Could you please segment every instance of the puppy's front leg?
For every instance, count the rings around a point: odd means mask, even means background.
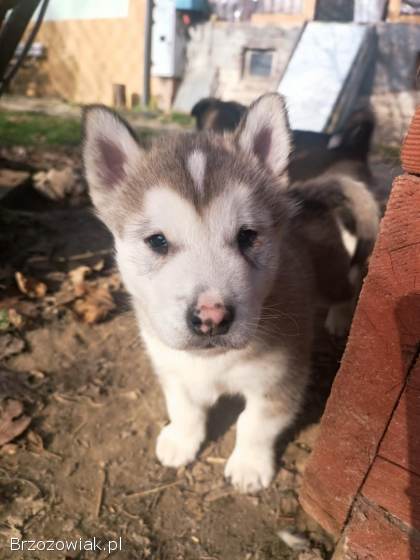
[[[226,464],[225,475],[239,491],[252,493],[269,486],[275,474],[275,453],[274,446],[277,435],[290,424],[294,417],[294,411],[288,411],[282,402],[270,400],[263,395],[246,395],[246,407],[238,419],[237,428],[236,444],[233,452]]]
[[[159,460],[163,465],[176,468],[187,464],[193,461],[199,450],[201,444],[204,440],[206,427],[206,408],[193,401],[185,389],[179,384],[175,382],[163,383],[168,415],[171,422],[161,430],[157,440],[156,453]]]

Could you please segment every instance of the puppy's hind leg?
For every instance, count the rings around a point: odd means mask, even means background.
[[[188,464],[194,460],[205,437],[206,433],[206,417],[207,409],[199,404],[193,401],[183,386],[175,381],[163,384],[168,414],[171,422],[163,428],[158,436],[156,448],[156,453],[159,460],[163,465],[176,468]]]
[[[357,304],[359,293],[361,289],[363,274],[358,265],[354,265],[350,270],[349,279],[354,288],[354,295],[350,300],[330,306],[325,322],[325,328],[331,335],[339,337],[347,335],[350,329],[353,317]]]

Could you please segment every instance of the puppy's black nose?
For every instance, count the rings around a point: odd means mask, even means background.
[[[227,334],[234,319],[234,308],[231,306],[225,306],[221,304],[211,305],[205,305],[198,307],[194,305],[190,307],[187,313],[187,323],[190,330],[195,334],[203,336],[213,336]]]

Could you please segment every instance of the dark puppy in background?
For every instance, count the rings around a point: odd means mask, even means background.
[[[353,177],[364,182],[371,187],[373,183],[373,178],[368,162],[371,140],[375,125],[373,113],[366,108],[352,113],[342,131],[333,135],[303,131],[293,131],[294,151],[288,168],[290,182],[313,179],[331,169]]]
[[[371,111],[367,108],[353,113],[347,122],[343,131],[333,135],[303,131],[292,131],[294,150],[288,167],[290,182],[307,180],[319,176],[331,167],[371,185],[373,180],[368,161],[371,139],[375,126],[374,117]],[[242,117],[247,110],[246,106],[234,101],[223,101],[212,97],[202,99],[194,105],[190,114],[196,119],[196,130],[211,130],[218,133],[231,132],[238,126]]]
[[[342,132],[329,138],[321,137],[321,145],[310,145],[311,137],[297,134],[297,146],[288,168],[290,184],[288,188],[294,198],[300,203],[302,210],[296,218],[296,227],[312,254],[318,290],[330,307],[325,324],[330,333],[339,336],[345,335],[350,326],[363,279],[367,272],[368,260],[373,249],[378,230],[380,213],[379,205],[372,193],[374,181],[368,162],[371,139],[374,128],[374,118],[369,109],[353,113]]]
[[[376,238],[379,222],[379,206],[371,192],[374,182],[368,161],[371,139],[375,126],[373,114],[368,108],[353,113],[340,133],[332,135],[301,131],[292,131],[293,149],[288,166],[288,184],[286,188],[302,208],[295,220],[296,233],[309,248],[312,256],[319,293],[329,309],[325,325],[331,334],[342,336],[348,331],[372,249]],[[192,110],[198,130],[211,130],[218,133],[229,132],[237,127],[247,107],[235,102],[226,102],[213,98],[206,98],[197,103]]]
[[[196,119],[196,126],[197,130],[212,130],[216,132],[233,131],[238,125],[241,118],[247,109],[244,105],[233,101],[226,102],[212,97],[202,99],[194,105],[191,111],[191,115]]]

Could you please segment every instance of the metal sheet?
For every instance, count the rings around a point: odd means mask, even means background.
[[[46,21],[78,20],[95,19],[124,18],[128,17],[129,7],[129,0],[50,0],[44,19]],[[34,19],[36,19],[38,11],[34,14]]]
[[[316,22],[310,22],[305,29],[282,78],[278,90],[285,96],[289,110],[289,116],[292,129],[333,133],[341,122],[351,101],[356,96],[366,69],[371,33],[369,27],[355,24]]]

